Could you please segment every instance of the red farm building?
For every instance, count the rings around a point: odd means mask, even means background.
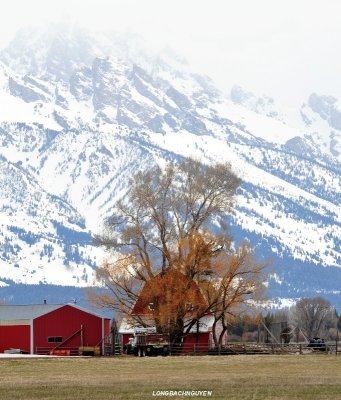
[[[12,349],[17,349],[24,353],[37,354],[75,355],[81,353],[94,353],[95,349],[101,354],[104,354],[104,350],[110,334],[110,320],[73,304],[60,305],[46,304],[38,305],[0,305],[0,353]]]
[[[152,286],[155,290],[155,285],[161,287],[163,278],[160,274],[156,275],[151,283],[147,283],[143,286],[138,299],[132,309],[131,314],[132,318],[123,318],[119,328],[119,333],[121,336],[123,349],[128,342],[130,338],[134,336],[134,332],[136,328],[142,328],[142,326],[138,326],[137,321],[141,320],[145,322],[152,321],[152,316],[151,307],[153,307],[152,292]],[[213,345],[212,326],[213,328],[214,319],[213,315],[207,315],[200,319],[198,324],[192,327],[189,333],[184,336],[182,346],[182,352],[200,351],[204,352],[210,349]],[[190,294],[188,297],[193,305],[204,304],[206,303],[203,295],[197,285],[193,282],[189,290]],[[159,298],[165,297],[165,290],[160,290]],[[180,272],[180,276],[175,276],[179,283],[184,278]],[[176,307],[176,301],[171,301]]]

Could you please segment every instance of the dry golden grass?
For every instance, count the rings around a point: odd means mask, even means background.
[[[52,400],[61,399],[65,400],[156,399],[161,397],[153,396],[153,391],[162,390],[213,390],[212,399],[264,400],[305,399],[328,400],[341,399],[341,357],[322,355],[290,356],[234,356],[170,357],[136,358],[132,357],[98,358],[18,359],[0,359],[0,400],[20,399],[25,400],[37,399]]]

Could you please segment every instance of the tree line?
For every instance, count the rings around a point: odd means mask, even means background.
[[[256,341],[272,343],[308,342],[314,338],[320,338],[329,341],[338,340],[339,333],[338,332],[341,328],[341,317],[337,311],[328,300],[321,297],[314,297],[312,298],[302,298],[290,307],[279,309],[274,309],[257,313],[238,316],[233,322],[229,330],[229,337],[230,341]]]

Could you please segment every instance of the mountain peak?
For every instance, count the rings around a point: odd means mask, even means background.
[[[231,90],[230,95],[231,100],[236,104],[241,105],[252,111],[265,116],[277,119],[277,120],[284,121],[285,119],[283,115],[276,109],[276,106],[273,98],[264,95],[260,97],[257,96],[251,92],[247,91],[240,86],[234,85]]]

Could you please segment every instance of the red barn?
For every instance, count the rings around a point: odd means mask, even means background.
[[[153,303],[153,298],[156,294],[160,303],[164,303],[171,310],[177,307],[177,299],[186,284],[186,280],[181,272],[174,271],[170,274],[158,274],[150,281],[144,284],[140,292],[139,297],[131,311],[132,318],[124,318],[121,323],[119,331],[122,337],[122,343],[123,347],[134,334],[134,329],[142,326],[137,326],[136,321],[142,320],[149,325],[153,323],[152,311]],[[189,333],[185,336],[182,345],[182,352],[191,352],[196,350],[201,351],[206,351],[213,346],[212,328],[215,318],[211,315],[207,315],[199,320],[198,326],[193,326]],[[189,308],[188,316],[190,317],[191,313],[190,308],[202,307],[204,309],[207,307],[205,299],[199,287],[195,282],[192,282],[186,294]]]
[[[110,334],[110,320],[85,309],[74,304],[59,305],[47,304],[42,304],[38,305],[0,305],[0,353],[10,349],[19,349],[23,352],[34,354],[48,354],[52,351],[66,349],[73,354],[78,354],[79,347],[99,347],[101,354],[104,354],[104,349],[105,343]]]

